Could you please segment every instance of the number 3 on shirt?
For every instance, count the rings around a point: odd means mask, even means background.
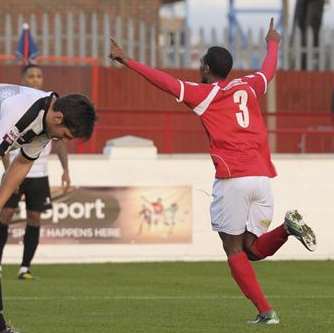
[[[234,103],[238,104],[239,108],[241,112],[236,113],[236,118],[238,123],[240,127],[245,128],[249,127],[249,113],[247,105],[248,97],[248,93],[244,90],[237,90],[233,95],[233,97]]]

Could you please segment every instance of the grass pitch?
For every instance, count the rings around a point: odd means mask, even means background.
[[[327,333],[334,332],[334,262],[325,261],[321,262],[262,262],[255,265],[260,280],[265,291],[281,319],[281,324],[274,327],[251,327],[245,323],[256,316],[255,308],[242,296],[231,278],[226,263],[220,262],[186,263],[93,264],[87,265],[34,265],[33,272],[38,279],[31,281],[20,281],[16,279],[17,266],[3,266],[3,292],[5,296],[6,317],[23,333],[81,333],[85,332],[106,333],[216,333],[228,332],[240,333],[269,331],[283,333],[311,332]]]

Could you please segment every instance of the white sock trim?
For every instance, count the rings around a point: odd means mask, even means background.
[[[28,272],[29,268],[24,266],[21,266],[19,270],[19,274],[25,273]]]

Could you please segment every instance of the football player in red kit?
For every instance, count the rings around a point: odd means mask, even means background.
[[[266,93],[268,84],[276,72],[280,35],[274,28],[274,23],[272,18],[266,39],[267,43],[267,53],[260,70],[252,74],[230,81],[226,79],[232,68],[233,60],[229,51],[224,48],[216,46],[209,49],[202,59],[200,68],[202,83],[196,83],[179,80],[164,72],[152,68],[128,58],[122,49],[112,40],[111,53],[110,58],[121,63],[142,76],[157,87],[176,97],[178,102],[183,102],[199,116],[208,136],[210,145],[210,154],[216,170],[215,180],[213,186],[213,200],[210,208],[212,228],[220,235],[227,257],[232,276],[245,296],[251,300],[258,310],[258,314],[255,320],[248,322],[256,324],[278,324],[280,319],[269,303],[260,286],[250,260],[260,260],[273,255],[287,240],[289,235],[293,235],[310,251],[315,250],[316,240],[313,231],[304,222],[301,215],[295,210],[286,212],[284,223],[275,229],[267,232],[273,216],[273,201],[269,178],[276,177],[276,172],[271,160],[266,128],[259,105],[259,98]]]

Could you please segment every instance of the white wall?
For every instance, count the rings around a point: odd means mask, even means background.
[[[210,228],[209,211],[211,185],[214,175],[214,170],[210,160],[206,155],[159,156],[156,160],[111,160],[101,155],[97,156],[80,156],[76,155],[70,157],[70,164],[72,181],[74,185],[83,186],[154,186],[193,185],[193,243],[182,245],[69,245],[43,245],[39,248],[34,262],[94,262],[117,261],[199,260],[218,260],[225,259],[219,238]],[[275,212],[272,227],[282,223],[285,211],[292,208],[300,209],[308,223],[312,225],[318,237],[318,250],[314,253],[307,252],[302,245],[294,239],[289,240],[273,259],[334,259],[334,247],[332,239],[334,232],[334,175],[334,159],[329,155],[275,155],[274,160],[279,176],[273,180],[273,188],[275,199]],[[22,246],[7,245],[4,258],[5,262],[19,262],[22,255]],[[61,170],[59,162],[52,156],[49,161],[51,185],[58,185],[61,177]]]

